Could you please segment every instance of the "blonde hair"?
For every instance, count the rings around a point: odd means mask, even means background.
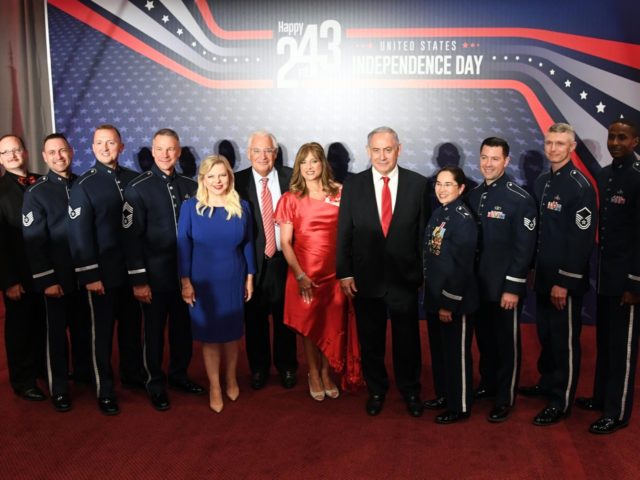
[[[572,139],[572,141],[575,141],[575,131],[573,127],[566,123],[559,122],[552,125],[548,128],[548,133],[567,133]]]
[[[302,197],[308,194],[308,189],[304,178],[301,172],[301,163],[310,154],[322,163],[321,182],[323,191],[329,196],[333,196],[337,194],[339,190],[338,185],[335,183],[331,167],[327,160],[322,146],[314,141],[301,146],[296,155],[290,185],[290,192],[298,195]]]
[[[208,204],[210,200],[208,190],[204,182],[205,177],[214,166],[219,164],[223,165],[227,173],[229,181],[228,189],[224,198],[224,208],[227,212],[226,221],[234,217],[242,218],[242,209],[239,195],[234,188],[234,173],[227,159],[221,155],[210,155],[201,161],[198,173],[198,187],[196,195],[197,202],[196,205],[196,210],[199,215],[204,215],[205,210],[209,209],[209,217],[213,216],[214,207]]]

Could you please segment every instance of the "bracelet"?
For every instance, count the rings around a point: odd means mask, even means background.
[[[298,275],[296,275],[296,281],[300,281],[301,280],[306,276],[305,272],[302,272]]]

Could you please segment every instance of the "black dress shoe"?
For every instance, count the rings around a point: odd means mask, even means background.
[[[150,399],[152,404],[155,409],[159,411],[165,411],[170,409],[170,403],[167,395],[164,391],[159,393],[150,393]]]
[[[33,401],[42,401],[47,398],[43,391],[37,386],[32,386],[34,387],[30,387],[20,390],[16,390],[15,393],[21,397],[28,400]]]
[[[285,370],[284,372],[280,372],[281,384],[284,388],[289,389],[294,388],[297,383],[297,379],[296,372],[292,370]]]
[[[257,372],[252,373],[251,381],[250,385],[252,389],[257,390],[264,388],[267,382],[268,375],[264,372],[260,371],[255,371]]]
[[[382,410],[384,404],[385,396],[380,394],[371,394],[368,398],[366,405],[366,410],[367,414],[371,416],[375,416],[379,414]]]
[[[546,396],[548,392],[538,384],[531,386],[518,387],[518,393],[525,396],[529,397],[533,397]]]
[[[173,388],[189,394],[196,395],[203,395],[205,392],[205,388],[196,383],[188,379],[183,381],[178,382],[174,381],[169,381],[169,385]]]
[[[594,398],[590,397],[578,397],[575,401],[575,405],[579,408],[586,410],[592,411],[597,410],[601,410],[603,409],[602,405],[595,402]]]
[[[445,397],[440,397],[433,399],[425,401],[424,400],[423,406],[425,409],[436,410],[442,409],[446,408],[447,404]]]
[[[591,425],[589,429],[590,433],[597,434],[609,434],[613,433],[619,429],[624,428],[628,426],[628,421],[621,421],[616,419],[612,417],[602,417]]]
[[[507,405],[500,405],[502,406],[497,406],[492,409],[489,413],[487,420],[492,423],[500,423],[505,421],[510,415],[511,411],[511,407]]]
[[[479,400],[487,399],[496,397],[495,396],[495,392],[484,387],[479,387],[474,393],[474,399]]]
[[[410,415],[414,417],[418,417],[422,416],[424,409],[422,401],[418,395],[412,395],[405,398],[407,410]]]
[[[101,412],[107,416],[111,416],[119,414],[120,410],[117,402],[115,398],[111,397],[103,397],[98,399],[98,405]]]
[[[63,394],[61,395],[52,396],[51,399],[54,407],[56,411],[61,412],[66,412],[71,410],[72,406],[71,401],[68,395]]]
[[[553,425],[557,423],[567,415],[561,411],[561,410],[555,407],[545,407],[542,411],[538,413],[534,419],[532,424],[539,426],[548,426]]]
[[[463,412],[445,411],[444,413],[440,414],[435,417],[435,422],[441,424],[449,424],[453,423],[469,418],[469,412]]]

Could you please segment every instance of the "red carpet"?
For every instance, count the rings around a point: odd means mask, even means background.
[[[221,479],[299,479],[303,478],[370,479],[404,478],[453,479],[640,479],[638,391],[631,426],[610,436],[600,437],[587,433],[588,426],[598,415],[575,409],[568,421],[546,428],[531,426],[532,417],[543,407],[543,401],[520,397],[515,412],[505,424],[493,425],[484,419],[492,405],[486,401],[475,404],[468,422],[447,426],[435,425],[431,411],[418,420],[409,417],[397,392],[392,389],[380,417],[370,418],[364,413],[365,391],[317,404],[307,394],[304,363],[300,369],[300,384],[290,392],[282,389],[273,375],[265,389],[256,393],[249,388],[249,375],[243,352],[240,367],[241,396],[235,404],[227,401],[221,415],[209,411],[206,398],[171,392],[172,409],[165,413],[154,411],[142,391],[119,390],[121,415],[108,418],[99,413],[90,387],[72,387],[74,410],[63,414],[55,412],[49,401],[32,403],[16,397],[9,386],[4,346],[0,341],[0,478],[40,479],[149,478],[194,479],[204,478]],[[524,360],[522,384],[534,383],[537,342],[533,325],[523,326]],[[584,357],[579,395],[590,392],[594,360],[594,327],[583,328]],[[191,372],[193,379],[206,383],[200,352],[196,347]],[[430,371],[425,363],[423,390],[425,399],[432,394]]]

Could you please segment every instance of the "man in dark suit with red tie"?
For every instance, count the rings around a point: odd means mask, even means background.
[[[35,292],[23,240],[22,225],[31,223],[31,218],[22,216],[23,199],[26,188],[35,183],[39,175],[35,175],[27,171],[27,152],[21,137],[11,134],[0,137],[0,163],[6,171],[4,176],[0,177],[0,288],[3,292],[5,308],[5,345],[7,356],[10,383],[16,394],[28,400],[38,401],[46,399],[45,395],[37,385],[36,378],[44,373],[45,335],[45,311],[42,296]]]
[[[366,410],[370,416],[378,415],[382,409],[389,384],[387,372],[384,364],[387,320],[390,319],[392,332],[393,366],[397,386],[405,401],[410,415],[418,418],[424,411],[420,397],[421,360],[418,315],[418,290],[422,282],[422,241],[429,214],[427,186],[427,178],[396,165],[401,148],[397,133],[389,127],[380,127],[369,133],[367,149],[372,167],[347,179],[344,185],[338,223],[337,272],[344,294],[353,298],[361,350],[363,371],[369,392]]]
[[[273,363],[279,373],[282,386],[286,388],[293,388],[297,382],[296,372],[297,366],[295,333],[283,324],[284,292],[288,267],[280,248],[279,229],[274,223],[273,212],[282,193],[288,191],[292,170],[287,167],[276,167],[275,163],[278,151],[278,145],[274,136],[267,131],[257,131],[250,136],[248,144],[248,157],[252,166],[237,173],[235,177],[235,187],[241,197],[250,203],[254,222],[253,230],[257,269],[253,297],[246,305],[245,314],[245,334],[247,354],[252,375],[251,387],[256,390],[263,388],[266,384],[271,364],[271,348],[269,323],[268,316],[272,314],[273,324]]]

